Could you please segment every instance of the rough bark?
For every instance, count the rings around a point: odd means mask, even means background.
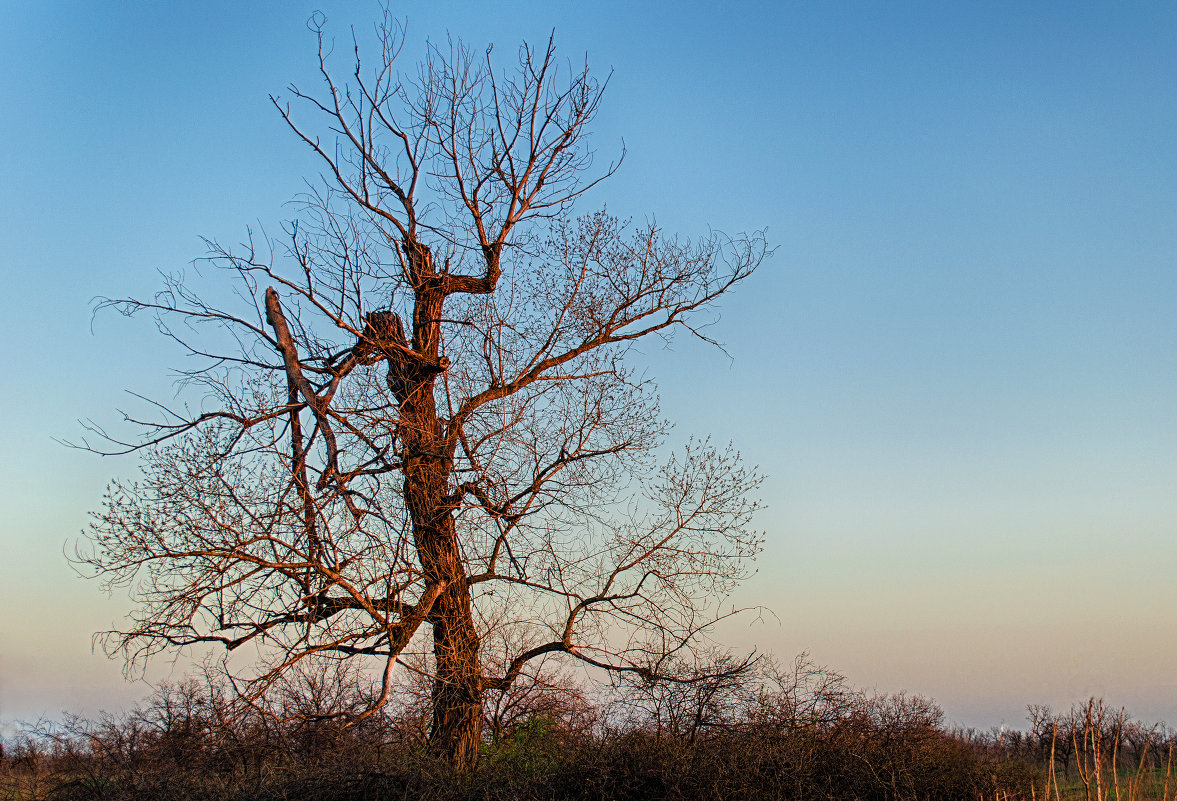
[[[408,354],[397,354],[389,359],[390,382],[404,387],[399,420],[404,450],[404,494],[420,565],[427,583],[444,583],[445,587],[428,618],[432,633],[435,674],[433,685],[433,720],[430,738],[431,747],[461,765],[470,765],[476,760],[481,739],[482,707],[480,639],[474,623],[471,596],[453,518],[457,500],[451,485],[455,439],[446,434],[444,421],[438,417],[434,382],[449,364],[439,352],[445,302],[450,290],[434,271],[432,255],[427,247],[411,239],[402,245],[413,286],[412,335]]]

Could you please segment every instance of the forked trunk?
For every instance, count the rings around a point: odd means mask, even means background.
[[[472,612],[472,601],[454,521],[455,504],[450,488],[455,442],[445,437],[434,399],[434,380],[449,364],[440,353],[440,325],[446,293],[435,277],[429,251],[418,243],[406,242],[404,252],[416,281],[411,347],[416,359],[407,359],[394,350],[389,361],[389,385],[398,395],[404,451],[405,501],[410,515],[417,552],[427,584],[445,583],[428,616],[433,633],[436,674],[432,693],[433,719],[430,737],[430,748],[460,769],[472,767],[477,761],[481,739],[482,711],[482,684],[479,639]],[[399,336],[402,349],[405,344],[403,334]]]

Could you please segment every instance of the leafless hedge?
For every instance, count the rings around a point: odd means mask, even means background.
[[[851,688],[841,675],[800,658],[790,665],[720,656],[664,667],[660,682],[631,679],[591,698],[567,674],[537,672],[536,677],[486,705],[480,756],[472,771],[458,771],[427,748],[429,720],[428,682],[401,688],[402,703],[361,719],[373,688],[366,678],[337,662],[326,661],[278,685],[262,699],[245,705],[217,672],[162,687],[131,713],[31,727],[5,744],[1,799],[333,799],[394,798],[469,799],[647,799],[678,798],[856,799],[1023,798],[1170,798],[1175,788],[1163,786],[1164,768],[1175,738],[1165,727],[1147,727],[1095,700],[1062,714],[1032,706],[1026,731],[949,730],[937,705],[921,696],[868,694]]]

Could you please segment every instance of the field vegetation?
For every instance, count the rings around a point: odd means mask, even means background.
[[[1095,698],[1062,713],[1032,705],[1025,730],[976,731],[948,727],[937,704],[919,696],[869,694],[850,688],[842,676],[800,657],[788,667],[764,659],[753,663],[721,657],[705,665],[680,665],[676,679],[620,683],[591,698],[567,675],[538,674],[486,705],[481,751],[473,767],[457,768],[427,747],[430,719],[428,685],[401,687],[401,702],[377,715],[362,716],[374,687],[341,663],[324,662],[289,679],[259,702],[243,705],[213,669],[182,683],[164,685],[132,712],[27,727],[3,745],[0,799],[235,799],[679,799],[952,799],[1128,801],[1177,798],[1173,761],[1177,734],[1163,725],[1146,726]]]

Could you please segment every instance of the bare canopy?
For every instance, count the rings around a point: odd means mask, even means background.
[[[418,643],[429,645],[434,747],[465,765],[476,756],[485,695],[505,691],[542,658],[558,657],[653,678],[669,655],[694,647],[762,541],[749,525],[759,478],[731,451],[698,441],[660,458],[665,429],[652,383],[626,363],[633,343],[714,322],[713,301],[752,274],[767,253],[762,236],[668,238],[653,224],[635,228],[603,211],[578,213],[577,200],[617,165],[597,169],[585,139],[605,88],[587,71],[561,66],[552,47],[522,47],[510,70],[462,46],[432,49],[411,80],[397,71],[402,29],[384,17],[375,67],[359,62],[340,80],[328,66],[329,42],[317,23],[322,86],[272,100],[285,122],[319,157],[325,176],[278,240],[256,235],[237,248],[210,245],[217,283],[199,289],[176,275],[154,299],[107,301],[125,314],[154,313],[161,329],[201,361],[183,376],[199,394],[198,412],[163,407],[159,420],[135,420],[137,437],[102,447],[142,452],[144,479],[111,485],[81,560],[112,586],[129,586],[137,605],[128,627],[107,641],[133,659],[200,642],[250,648],[258,659],[241,681],[255,694],[303,661],[326,655],[370,662],[382,679],[370,710],[394,696],[397,666]]]

